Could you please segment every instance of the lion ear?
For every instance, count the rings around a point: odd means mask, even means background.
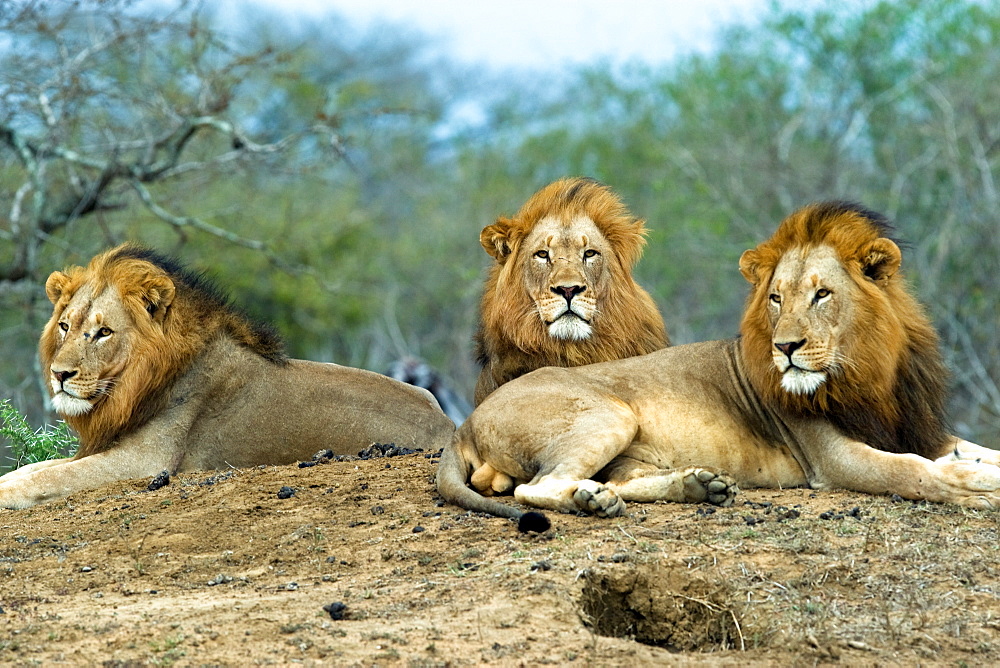
[[[757,285],[760,281],[760,276],[761,260],[759,252],[754,249],[750,249],[743,252],[739,261],[739,269],[744,278],[753,285]]]
[[[56,304],[65,292],[66,288],[70,281],[70,277],[66,274],[60,271],[53,271],[45,282],[45,289],[47,296],[52,303]]]
[[[164,275],[150,275],[143,280],[140,289],[140,295],[145,305],[146,310],[154,321],[162,323],[167,311],[175,296],[175,287],[170,278]]]
[[[503,262],[509,255],[512,251],[512,245],[511,234],[513,227],[513,221],[507,218],[499,217],[495,223],[484,228],[481,233],[480,238],[480,242],[486,252],[499,261]]]
[[[901,252],[898,246],[891,240],[887,238],[878,238],[869,244],[866,248],[862,250],[860,262],[863,273],[869,278],[877,283],[883,283],[887,281],[898,271],[901,263]]]

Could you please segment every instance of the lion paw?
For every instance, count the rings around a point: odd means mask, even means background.
[[[686,502],[705,502],[723,507],[731,506],[739,490],[736,481],[725,473],[699,468],[690,468],[684,478],[684,490]]]
[[[625,514],[625,503],[615,491],[600,483],[588,479],[580,482],[573,496],[574,501],[579,509],[600,517],[615,517]]]

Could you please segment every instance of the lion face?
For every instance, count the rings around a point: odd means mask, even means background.
[[[898,247],[889,239],[881,238],[872,243],[863,258],[846,260],[830,245],[810,245],[793,248],[781,255],[768,281],[759,283],[760,297],[766,296],[766,316],[771,332],[771,359],[780,377],[780,388],[793,395],[811,395],[832,378],[845,375],[845,371],[861,368],[871,362],[860,357],[865,337],[880,338],[880,329],[889,324],[872,317],[874,312],[890,313],[888,308],[877,308],[887,300],[880,287],[897,269],[901,260]],[[761,277],[756,272],[754,251],[748,251],[741,260],[741,269],[750,281]],[[884,354],[893,355],[896,351],[884,350]]]
[[[501,216],[479,234],[482,247],[494,260],[485,283],[480,308],[480,325],[475,336],[477,357],[482,367],[475,394],[477,404],[500,385],[543,366],[578,366],[650,353],[669,345],[662,319],[654,301],[635,281],[630,273],[641,255],[645,233],[644,221],[633,216],[619,197],[604,184],[583,177],[557,180],[533,194],[513,218]]]
[[[835,373],[843,360],[840,343],[844,329],[850,321],[851,281],[833,249],[824,247],[787,253],[777,265],[769,289],[767,308],[772,330],[772,360],[779,373],[783,389],[794,394],[811,394],[823,384],[831,373]]]
[[[57,271],[50,275],[44,288],[54,307],[52,316],[43,331],[39,347],[41,359],[55,410],[68,418],[90,414],[108,397],[127,369],[127,362],[139,341],[159,341],[155,334],[159,331],[175,293],[174,285],[164,272],[143,261],[132,260],[121,263],[119,280],[109,280],[94,263],[87,270],[77,267],[65,273]],[[98,264],[111,255],[106,254],[94,259]],[[150,367],[136,373],[147,375],[153,372]],[[141,383],[152,383],[156,379],[144,378]]]
[[[533,302],[538,316],[552,338],[563,340],[586,340],[592,335],[594,318],[599,316],[598,303],[607,282],[609,272],[604,258],[608,243],[592,220],[583,215],[565,222],[552,217],[541,220],[523,242],[522,253],[525,287]]]
[[[126,357],[131,321],[115,289],[109,285],[96,296],[92,285],[87,284],[75,292],[63,309],[56,309],[47,327],[55,336],[56,348],[48,370],[48,378],[54,410],[65,416],[84,415],[109,394],[122,367],[121,360]]]

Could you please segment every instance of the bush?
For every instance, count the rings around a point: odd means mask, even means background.
[[[56,426],[48,425],[33,431],[24,416],[6,399],[0,402],[0,435],[8,440],[12,455],[10,459],[14,462],[13,469],[29,464],[56,458],[71,456],[77,450],[78,442],[65,423],[61,421]]]

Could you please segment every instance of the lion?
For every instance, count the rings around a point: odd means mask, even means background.
[[[94,257],[88,265],[51,273],[44,289],[55,307],[39,341],[41,365],[54,408],[80,437],[76,456],[28,465],[0,478],[0,507],[22,508],[118,480],[195,470],[287,464],[308,458],[324,448],[339,454],[353,454],[375,442],[437,449],[450,440],[454,427],[428,392],[366,370],[286,358],[281,340],[271,328],[250,322],[211,282],[147,248],[126,243]]]
[[[481,231],[480,244],[495,259],[485,283],[480,310],[480,325],[475,337],[476,355],[481,366],[474,397],[476,406],[500,385],[543,366],[576,366],[645,354],[666,347],[669,342],[662,319],[652,298],[634,280],[630,272],[641,256],[645,240],[645,222],[632,216],[625,205],[610,188],[590,178],[572,178],[555,181],[534,194],[513,218],[501,217]]]
[[[983,508],[1000,507],[1000,453],[949,435],[944,414],[946,376],[934,329],[900,273],[901,253],[886,219],[853,203],[825,202],[808,206],[787,217],[770,239],[741,255],[740,271],[752,286],[737,339],[675,346],[639,357],[581,367],[540,369],[501,386],[471,414],[442,455],[436,483],[443,499],[463,507],[507,517],[522,517],[521,511],[484,496],[511,492],[519,503],[555,511],[583,511],[604,517],[623,514],[628,501],[708,502],[728,506],[740,487],[844,489]]]

